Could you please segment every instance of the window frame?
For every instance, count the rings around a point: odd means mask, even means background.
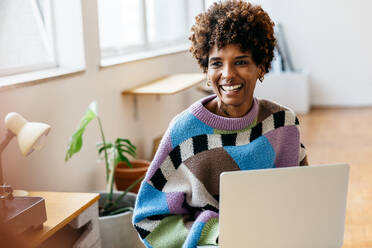
[[[83,71],[86,69],[84,40],[83,17],[83,5],[81,0],[66,0],[62,1],[56,0],[50,0],[51,14],[52,21],[48,28],[52,30],[51,34],[53,37],[53,47],[55,62],[55,64],[49,64],[49,66],[33,66],[21,71],[12,74],[0,75],[0,91],[15,88],[36,84],[39,82],[44,82],[44,79],[53,78],[70,74],[75,74]],[[66,16],[70,17],[66,20]]]
[[[142,39],[142,44],[128,46],[100,48],[100,66],[103,67],[150,58],[187,51],[189,48],[188,34],[186,32],[184,38],[158,42],[149,42],[148,32],[146,0],[141,0],[141,9]],[[205,0],[195,0],[193,5],[190,0],[182,0],[182,3],[185,10],[185,21],[188,31],[194,20],[194,16],[190,15],[192,6],[200,11],[205,11]]]
[[[39,14],[36,12],[40,12],[40,5],[36,2],[39,0],[34,0],[29,2],[34,9],[32,12],[34,16],[37,21],[37,29],[45,29],[45,33],[40,35],[42,35],[41,39],[42,39],[44,43],[49,43],[46,45],[51,47],[49,47],[52,57],[52,61],[48,62],[39,63],[35,63],[31,65],[23,66],[12,67],[10,68],[0,69],[0,77],[5,77],[25,73],[40,70],[55,68],[57,67],[57,55],[55,47],[56,46],[55,41],[54,32],[53,25],[54,27],[53,10],[53,0],[46,1],[47,5],[43,10],[43,14],[45,19],[45,25],[41,18],[41,13]]]

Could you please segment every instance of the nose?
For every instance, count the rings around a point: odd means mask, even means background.
[[[229,64],[230,63],[226,63],[223,68],[222,73],[222,80],[226,80],[224,81],[229,82],[233,80],[236,75],[236,70],[234,66]]]

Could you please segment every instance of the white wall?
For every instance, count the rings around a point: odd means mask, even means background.
[[[372,64],[372,30],[371,26],[372,20],[370,13],[372,6],[372,1],[364,0],[357,0],[353,1],[343,0],[255,0],[265,8],[275,20],[282,23],[294,64],[297,69],[305,69],[309,72],[310,80],[310,97],[312,105],[342,105],[347,106],[372,105],[372,74],[370,73]]]
[[[150,158],[153,138],[162,134],[172,117],[201,96],[194,88],[172,96],[162,96],[159,100],[154,96],[138,97],[138,120],[134,120],[133,97],[123,97],[120,91],[170,73],[199,71],[199,68],[187,52],[104,68],[99,68],[98,34],[95,1],[83,0],[85,49],[87,67],[85,72],[49,80],[33,86],[0,91],[0,120],[8,113],[15,110],[31,120],[46,122],[53,127],[44,150],[36,152],[24,159],[20,152],[14,139],[3,154],[3,166],[6,181],[18,188],[30,190],[91,191],[105,188],[103,162],[97,163],[95,144],[100,138],[96,122],[89,125],[86,131],[83,149],[66,164],[64,158],[68,140],[91,100],[98,100],[99,110],[108,140],[121,136],[131,139],[138,147],[139,158]],[[372,18],[368,13],[372,6],[372,2],[365,0],[348,1],[344,0],[313,1],[263,0],[264,4],[275,20],[281,20],[288,39],[288,43],[296,68],[309,70],[311,89],[311,103],[319,105],[372,105],[372,76],[370,72],[370,65],[372,37],[370,25]],[[0,136],[4,131],[3,121],[0,121]]]
[[[96,120],[88,126],[84,138],[83,149],[67,163],[63,162],[69,138],[92,100],[97,100],[100,114],[107,138],[112,140],[118,137],[129,138],[138,148],[138,157],[150,159],[153,139],[163,133],[172,117],[184,109],[192,102],[202,96],[194,89],[190,89],[182,93],[171,96],[161,96],[159,100],[154,96],[146,96],[138,97],[138,120],[134,119],[133,97],[121,95],[120,91],[171,73],[184,72],[198,72],[199,68],[187,52],[104,68],[99,68],[99,53],[98,34],[95,1],[83,0],[83,14],[86,62],[87,67],[85,72],[75,74],[48,80],[36,85],[25,87],[0,91],[0,120],[9,112],[15,111],[20,113],[30,120],[49,123],[52,127],[45,146],[42,150],[35,152],[28,157],[23,158],[14,139],[3,153],[3,167],[5,180],[16,188],[31,190],[56,191],[93,191],[105,188],[105,172],[103,162],[97,162],[97,154],[95,148],[95,142],[101,141]],[[4,123],[0,121],[0,137],[4,134]]]

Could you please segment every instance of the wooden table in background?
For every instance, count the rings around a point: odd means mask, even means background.
[[[54,192],[30,192],[29,195],[43,197],[45,200],[47,216],[47,220],[44,224],[42,228],[28,232],[25,235],[28,242],[34,247],[38,246],[46,240],[54,235],[58,231],[69,223],[79,215],[85,210],[96,202],[99,198],[99,193],[76,193]]]

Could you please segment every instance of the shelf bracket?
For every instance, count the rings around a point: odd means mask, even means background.
[[[133,104],[134,108],[133,108],[134,110],[134,114],[133,112],[134,116],[134,120],[137,121],[138,119],[138,104],[137,95],[133,95]]]

